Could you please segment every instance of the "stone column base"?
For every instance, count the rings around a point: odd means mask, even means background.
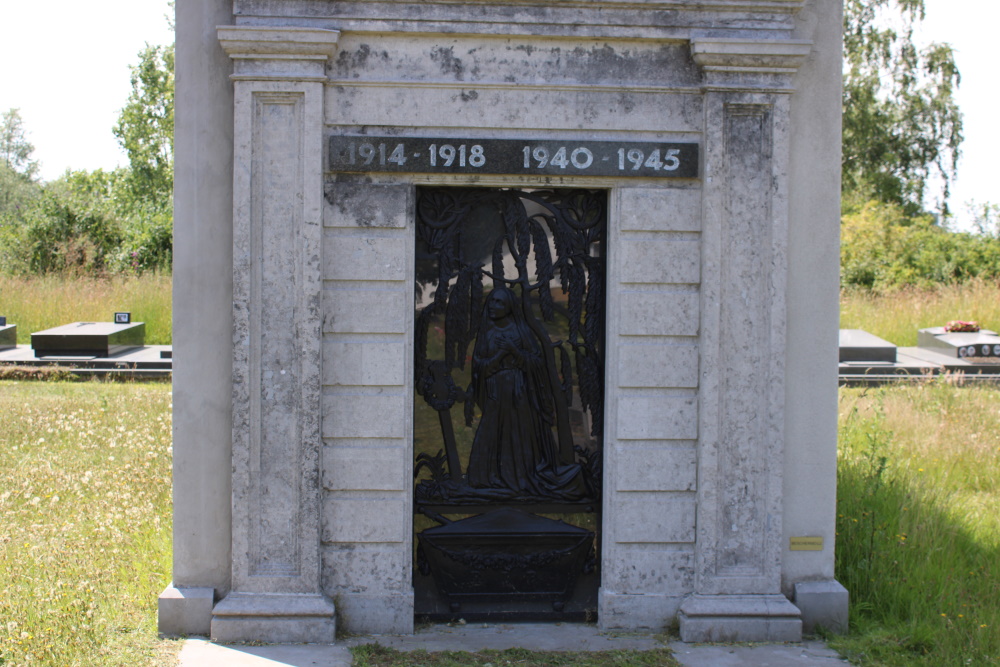
[[[342,631],[346,633],[403,635],[414,634],[414,593],[405,593],[374,595],[341,593],[337,595],[339,613]]]
[[[601,630],[633,630],[646,629],[661,630],[669,626],[676,617],[678,608],[683,598],[679,596],[673,596],[658,594],[621,594],[609,591],[602,587],[599,592],[598,624]]]
[[[212,609],[211,636],[212,641],[230,642],[255,641],[270,643],[321,643],[332,644],[335,640],[335,608],[332,602],[321,595],[231,593]]]
[[[813,633],[820,629],[836,633],[846,633],[848,628],[849,591],[835,580],[798,582],[794,586],[794,603],[801,611],[803,630],[807,633]]]
[[[209,635],[214,601],[214,589],[210,587],[176,587],[171,583],[158,597],[158,632],[165,636]]]
[[[800,610],[781,594],[770,595],[692,595],[681,604],[679,615],[681,641],[694,643],[715,642],[796,642],[802,639],[802,623]]]

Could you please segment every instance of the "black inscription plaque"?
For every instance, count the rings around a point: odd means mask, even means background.
[[[538,140],[398,137],[376,136],[330,136],[329,141],[329,169],[336,172],[376,172],[604,176],[656,178],[697,178],[699,148],[697,143],[588,141],[584,140]]]

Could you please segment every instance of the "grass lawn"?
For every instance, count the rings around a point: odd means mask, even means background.
[[[955,386],[941,380],[922,384],[865,389],[841,389],[840,396],[841,419],[838,476],[838,524],[836,577],[851,593],[851,634],[831,643],[856,665],[946,667],[1000,665],[1000,389],[994,386]]]
[[[170,581],[171,544],[170,479],[171,453],[170,384],[27,382],[0,381],[0,586],[0,665],[103,666],[171,665],[181,643],[156,638],[156,597]]]
[[[0,534],[0,665],[171,665],[180,642],[156,638],[156,597],[170,579],[170,385],[90,382],[0,382],[0,510],[5,518]],[[841,390],[841,440],[837,578],[852,591],[852,634],[830,641],[857,665],[935,667],[1000,664],[1000,389],[988,386],[957,387],[940,381],[908,386]],[[386,665],[615,665],[668,664],[666,655],[618,653],[572,656],[508,651],[485,654],[400,654],[372,647],[356,649],[359,665]]]
[[[156,636],[156,598],[170,580],[170,388],[168,384],[0,381],[0,646],[0,666],[172,665],[181,643]],[[860,667],[934,667],[1000,665],[1000,387],[958,386],[939,380],[923,384],[840,390],[840,421],[837,577],[851,592],[851,633],[830,643]],[[72,287],[56,279],[25,280],[0,277],[0,310],[23,334],[75,320],[109,319],[113,309],[132,310],[136,320],[159,321],[162,334],[146,335],[149,343],[169,343],[170,277],[149,276],[125,281],[84,281]],[[950,319],[978,319],[985,328],[1000,329],[1000,287],[978,283],[928,292],[905,292],[883,297],[845,293],[842,298],[842,327],[864,329],[902,345],[914,345],[917,327],[939,325]],[[402,654],[371,646],[355,649],[357,664],[375,666],[524,665],[668,665],[666,654],[615,652],[594,656],[505,651],[476,654]],[[126,297],[106,297],[119,289],[160,299],[145,312]],[[84,310],[82,303],[101,290],[109,290]]]

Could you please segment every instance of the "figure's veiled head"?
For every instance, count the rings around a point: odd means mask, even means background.
[[[485,308],[490,319],[495,320],[499,320],[512,315],[515,311],[516,302],[514,292],[505,286],[500,286],[491,291],[487,298]]]
[[[526,320],[526,316],[517,293],[510,287],[501,284],[489,292],[482,310],[482,317],[476,345],[479,352],[485,351],[487,333],[499,330],[510,331],[511,325],[524,349],[538,350],[539,342]]]

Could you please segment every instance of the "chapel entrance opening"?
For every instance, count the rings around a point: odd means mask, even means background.
[[[595,620],[600,576],[601,491],[603,453],[605,286],[608,192],[601,190],[536,190],[424,187],[416,189],[414,375],[414,581],[416,617],[431,620]]]

